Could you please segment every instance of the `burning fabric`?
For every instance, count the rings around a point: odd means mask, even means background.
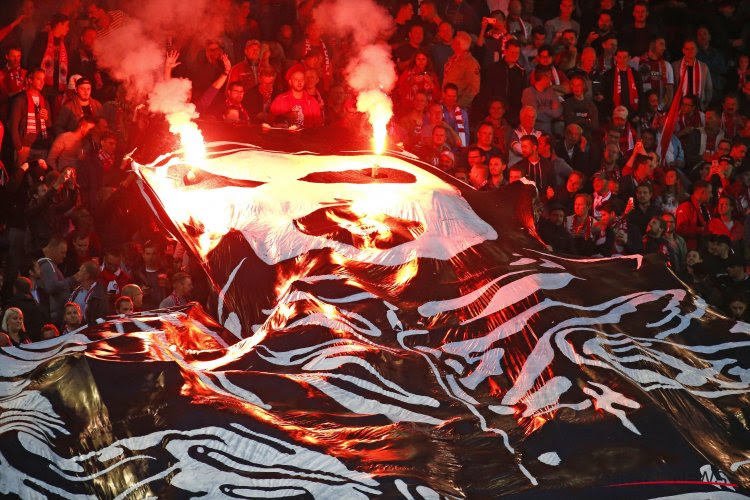
[[[115,319],[31,347],[5,349],[0,362],[0,430],[0,492],[27,497],[32,495],[122,497],[396,497],[410,498],[527,496],[534,497],[610,496],[640,498],[692,493],[736,497],[750,487],[748,409],[750,326],[717,315],[677,280],[657,257],[574,260],[546,253],[534,234],[531,189],[518,183],[493,193],[474,193],[400,156],[284,154],[226,143],[209,145],[207,159],[198,166],[171,154],[138,169],[144,195],[162,220],[202,262],[215,287],[214,321],[196,305]]]

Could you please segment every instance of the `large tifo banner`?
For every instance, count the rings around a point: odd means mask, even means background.
[[[497,192],[477,193],[406,157],[353,154],[334,156],[276,153],[238,144],[213,145],[205,162],[188,166],[173,154],[138,169],[143,195],[161,220],[203,264],[216,293],[208,312],[195,305],[114,318],[46,342],[0,352],[0,494],[19,497],[98,498],[493,498],[506,495],[518,498],[744,498],[750,488],[750,398],[750,326],[719,315],[675,277],[657,256],[583,260],[548,254],[535,235],[531,187],[518,183]]]

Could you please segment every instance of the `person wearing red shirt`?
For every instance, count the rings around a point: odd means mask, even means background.
[[[305,73],[300,69],[295,69],[290,72],[288,83],[290,90],[276,97],[271,104],[270,112],[274,122],[279,121],[285,121],[291,126],[310,128],[319,127],[323,125],[322,115],[318,101],[315,98],[305,91]]]

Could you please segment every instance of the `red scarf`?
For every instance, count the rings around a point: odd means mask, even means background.
[[[684,82],[681,78],[680,85],[682,90],[681,95],[687,95],[691,89],[691,94],[700,98],[702,89],[702,84],[700,62],[696,59],[692,66],[693,70],[692,77],[692,89],[687,88],[687,68],[688,66],[683,58],[681,65],[681,73],[685,78]]]
[[[675,126],[677,122],[678,115],[683,93],[678,90],[674,95],[670,108],[665,119],[660,141],[661,164],[665,167],[667,155],[671,142]],[[686,67],[683,63],[681,67],[680,81],[680,86],[684,88],[686,85]]]
[[[45,102],[43,97],[40,93],[38,97],[39,101],[38,107],[35,103],[31,95],[28,91],[27,94],[27,116],[26,135],[28,136],[40,134],[43,139],[47,139],[47,133],[46,120],[39,118],[39,112],[44,106]]]
[[[49,33],[46,48],[42,60],[41,66],[45,73],[45,85],[52,86],[54,82],[55,52],[55,47],[54,38],[51,31]],[[60,39],[59,50],[59,59],[58,90],[62,92],[66,90],[68,57],[63,38]]]
[[[635,80],[632,69],[628,66],[626,69],[629,93],[629,101],[628,106],[631,111],[637,110],[638,106],[638,91],[635,82]],[[622,105],[622,93],[620,72],[619,68],[615,67],[614,70],[615,81],[614,86],[614,93],[613,95],[615,107]]]

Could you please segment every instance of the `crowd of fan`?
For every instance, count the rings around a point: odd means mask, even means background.
[[[588,256],[658,253],[710,303],[738,320],[748,318],[750,283],[746,270],[750,206],[750,167],[746,155],[750,132],[750,1],[714,0],[454,0],[380,1],[394,16],[394,29],[381,40],[391,48],[399,79],[392,92],[395,115],[388,128],[390,141],[481,191],[526,178],[535,182],[543,208],[537,231],[551,251]],[[127,98],[127,88],[97,64],[95,49],[129,20],[116,1],[54,1],[54,13],[35,8],[33,0],[15,0],[16,16],[0,32],[0,43],[7,62],[0,72],[0,111],[3,167],[0,171],[0,251],[2,258],[2,343],[16,344],[57,336],[108,315],[183,304],[190,299],[206,300],[208,292],[194,263],[179,244],[158,228],[137,192],[127,153],[150,133],[148,107]],[[227,8],[223,34],[212,39],[170,37],[164,45],[164,78],[190,78],[193,101],[202,117],[239,125],[265,124],[293,128],[334,127],[366,129],[366,117],[356,108],[356,96],[346,84],[345,70],[351,55],[348,40],[327,36],[327,20],[312,17],[319,0],[226,0],[217,3]]]

